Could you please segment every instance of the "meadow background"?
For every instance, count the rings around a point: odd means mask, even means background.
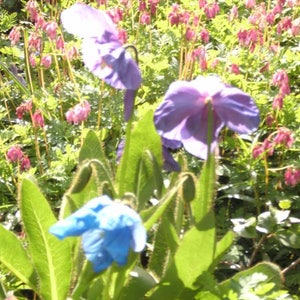
[[[156,0],[134,1],[83,1],[93,7],[106,11],[118,29],[120,42],[136,46],[143,85],[137,90],[133,115],[128,123],[124,118],[124,91],[114,89],[88,71],[82,62],[81,39],[66,32],[61,26],[60,14],[76,1],[23,1],[5,0],[0,2],[0,224],[0,299],[88,299],[297,299],[300,294],[300,154],[299,146],[300,102],[300,0],[240,1],[162,1]],[[55,220],[43,220],[50,210],[55,217],[69,215],[74,209],[68,201],[73,200],[78,208],[93,197],[103,195],[135,202],[148,232],[147,246],[143,252],[132,259],[126,267],[88,276],[85,283],[80,281],[80,268],[72,271],[72,277],[60,286],[59,272],[52,273],[58,291],[56,296],[47,292],[54,282],[45,275],[52,268],[40,262],[51,252],[59,256],[57,241],[39,245],[39,237]],[[251,95],[260,111],[259,129],[250,135],[238,135],[225,127],[220,133],[215,167],[181,149],[170,151],[182,170],[174,172],[163,170],[159,139],[153,124],[153,112],[162,101],[170,84],[177,80],[189,80],[213,74],[220,76],[223,81]],[[209,198],[205,203],[201,229],[192,223],[190,216],[196,201],[203,201],[207,193]],[[119,144],[130,136],[131,142],[121,163],[118,154]],[[41,275],[32,281],[25,270],[29,265]],[[38,234],[31,224],[40,220],[42,225]],[[15,266],[13,260],[22,252],[25,256]],[[171,295],[164,282],[177,287]],[[134,265],[138,280],[129,279]],[[177,262],[178,275],[174,270],[173,256]],[[198,261],[210,261],[206,264],[196,267]],[[81,249],[77,241],[72,248]],[[128,50],[136,60],[134,51]]]

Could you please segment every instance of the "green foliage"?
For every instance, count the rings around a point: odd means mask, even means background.
[[[299,27],[300,5],[289,7],[284,3],[282,13],[276,15],[273,23],[266,22],[265,15],[275,7],[276,1],[269,1],[268,6],[258,3],[253,9],[236,0],[217,1],[220,9],[215,18],[208,18],[197,1],[180,1],[179,12],[188,20],[172,25],[169,14],[175,9],[169,1],[159,1],[155,13],[151,12],[150,1],[146,1],[146,10],[140,10],[139,1],[110,1],[105,5],[90,3],[94,7],[107,10],[113,15],[119,10],[123,13],[117,28],[126,30],[128,42],[134,44],[138,50],[139,62],[143,83],[136,96],[133,116],[126,125],[123,119],[123,91],[117,91],[93,76],[83,65],[80,49],[81,42],[64,31],[59,21],[61,11],[77,1],[47,1],[39,3],[37,9],[46,22],[55,21],[59,26],[56,39],[50,38],[44,27],[36,25],[25,8],[25,1],[2,1],[0,11],[0,130],[0,298],[8,298],[10,290],[22,298],[21,289],[32,289],[33,298],[50,299],[84,299],[88,300],[131,299],[295,299],[290,294],[299,294],[300,216],[300,183],[292,187],[285,178],[287,168],[299,169],[300,78]],[[182,172],[170,173],[163,170],[163,157],[161,141],[153,123],[153,112],[173,81],[194,79],[197,75],[217,74],[226,82],[242,89],[252,96],[260,110],[261,122],[258,131],[251,135],[238,136],[226,129],[221,130],[216,158],[212,156],[205,162],[201,162],[181,149],[172,153],[181,165]],[[141,255],[130,253],[127,265],[123,267],[113,265],[105,271],[95,275],[90,264],[86,262],[80,246],[80,238],[59,241],[48,233],[49,227],[59,219],[67,217],[91,199],[104,194],[130,205],[138,211],[148,232],[147,247]],[[66,122],[65,112],[83,100],[89,100],[91,111],[87,120],[79,125]],[[274,98],[280,94],[279,86],[271,82],[274,75],[278,70],[286,70],[289,80],[290,93],[284,96],[282,108],[274,105]],[[21,163],[7,161],[7,152],[12,145],[19,145],[32,164],[28,171],[22,170]],[[239,31],[248,29],[262,31],[262,40],[245,46],[238,37]],[[274,139],[281,126],[290,129],[294,140],[291,146],[275,143]],[[10,45],[8,34],[17,23],[22,33],[17,45]],[[272,145],[272,154],[267,151],[257,157],[253,155],[257,146],[262,146],[267,139]],[[38,111],[43,113],[45,127],[35,127],[33,115]],[[31,107],[20,117],[16,111],[27,101],[31,101]],[[48,69],[40,63],[45,55],[51,56],[52,64]],[[278,31],[282,20],[290,20],[293,27]],[[123,139],[125,143],[121,159],[117,158],[117,149]],[[64,36],[64,50],[57,48],[57,36]],[[150,14],[150,24],[141,24],[142,17],[145,12]],[[201,38],[203,28],[209,32],[208,43]],[[195,30],[195,37],[189,40],[186,34],[188,29]],[[30,44],[36,37],[41,44],[37,50]],[[235,73],[231,68],[234,63],[240,69]],[[235,4],[238,14],[232,15]]]

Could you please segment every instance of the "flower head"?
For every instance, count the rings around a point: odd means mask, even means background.
[[[88,260],[92,262],[94,267],[95,272],[99,272],[105,269],[111,265],[113,261],[117,262],[120,266],[126,264],[128,255],[130,248],[136,252],[142,251],[145,245],[146,239],[146,231],[142,224],[140,216],[133,210],[127,206],[113,201],[107,196],[101,196],[91,200],[81,208],[65,219],[57,222],[48,230],[53,234],[60,239],[71,236],[82,236],[82,241],[83,249]]]
[[[93,8],[81,3],[78,3],[63,11],[61,15],[62,24],[67,31],[83,39],[82,48],[83,59],[86,67],[95,75],[113,87],[117,89],[134,90],[138,89],[141,83],[141,76],[139,68],[128,52],[126,52],[118,38],[118,31],[109,16],[104,12]],[[134,98],[125,98],[125,111],[127,111],[126,106],[133,107]],[[125,114],[125,118],[129,119],[130,115]],[[130,94],[134,96],[135,93]]]
[[[76,125],[86,120],[87,119],[90,112],[91,111],[89,102],[85,100],[83,100],[83,101],[79,103],[72,108],[66,112],[66,119],[68,123],[72,123]]]
[[[204,77],[200,76],[192,81],[178,81],[171,84],[165,96],[164,100],[155,112],[154,120],[157,131],[165,139],[181,142],[187,151],[196,156],[203,159],[207,159],[207,147],[208,120],[209,106],[212,110],[213,121],[211,150],[213,151],[217,143],[217,138],[221,128],[225,125],[231,129],[241,134],[247,134],[257,129],[259,122],[259,112],[254,102],[250,96],[239,89],[225,84],[216,76]]]

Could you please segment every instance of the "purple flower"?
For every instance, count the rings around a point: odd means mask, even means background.
[[[250,96],[237,88],[224,84],[218,76],[211,76],[205,77],[199,76],[194,80],[189,82],[185,81],[178,81],[171,84],[165,96],[165,99],[157,109],[154,116],[154,120],[157,131],[164,138],[182,143],[185,149],[190,153],[200,158],[207,159],[207,143],[209,103],[211,103],[213,120],[211,152],[215,149],[219,132],[225,125],[231,129],[241,134],[248,134],[257,129],[259,122],[259,112],[254,102]]]
[[[61,17],[62,23],[66,31],[83,39],[82,48],[83,60],[87,68],[95,75],[116,89],[123,89],[127,90],[124,101],[125,107],[125,119],[128,120],[131,115],[134,102],[135,91],[140,87],[141,81],[141,76],[139,68],[128,52],[126,52],[118,38],[118,32],[110,17],[104,12],[90,7],[81,3],[77,3],[62,12]]]

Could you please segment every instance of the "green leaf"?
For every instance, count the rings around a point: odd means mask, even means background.
[[[260,263],[253,267],[244,271],[239,272],[230,279],[226,280],[219,284],[220,291],[222,291],[223,299],[227,298],[229,294],[233,292],[239,296],[237,299],[245,299],[240,297],[246,295],[251,296],[257,295],[257,292],[261,296],[266,294],[280,289],[283,281],[280,268],[276,264],[271,263],[263,262],[265,263]]]
[[[139,199],[138,204],[138,211],[142,210],[153,195],[155,189],[158,198],[160,197],[163,184],[163,181],[161,169],[152,153],[148,149],[143,153],[138,165],[138,170],[137,174],[135,192],[137,199]]]
[[[101,143],[97,136],[95,132],[91,130],[90,129],[85,137],[85,138],[79,153],[79,163],[81,163],[86,160],[90,160],[95,159],[105,163],[107,162],[105,155],[103,151]],[[106,167],[108,168],[108,164]]]
[[[136,181],[138,177],[146,181],[147,175],[144,177],[138,174],[140,171],[139,167],[140,161],[146,151],[150,151],[160,167],[162,164],[162,149],[160,136],[157,133],[153,121],[153,112],[151,110],[145,114],[141,120],[139,120],[132,131],[132,125],[130,121],[127,126],[125,145],[122,157],[117,172],[117,181],[119,189],[119,198],[125,193],[128,192],[136,193]],[[145,184],[145,182],[140,182],[140,186]]]
[[[121,296],[119,300],[129,300],[127,299],[141,300],[145,299],[145,295],[148,290],[155,286],[156,282],[152,276],[147,272],[143,269],[137,266],[130,272],[131,277],[129,280],[128,285],[124,288],[122,290]]]
[[[251,217],[248,219],[241,218],[231,219],[231,221],[234,226],[233,231],[235,232],[240,236],[246,238],[253,238],[257,235],[256,228],[256,223],[257,225],[256,219],[255,217]]]
[[[279,240],[284,246],[290,247],[296,249],[300,249],[300,228],[299,224],[294,224],[289,228],[282,228],[276,231],[275,236],[275,238]]]
[[[180,245],[175,255],[175,262],[178,272],[179,277],[187,288],[194,288],[194,284],[196,280],[201,274],[209,269],[212,263],[215,256],[215,229],[214,214],[210,211],[198,225],[192,228],[186,232]]]
[[[214,216],[212,212],[209,212],[198,224],[186,232],[182,240],[174,257],[173,262],[168,269],[165,276],[149,299],[153,300],[166,299],[177,299],[182,292],[186,289],[196,290],[197,286],[197,280],[200,276],[209,271],[213,262],[215,255],[215,229]]]
[[[235,236],[234,232],[230,231],[228,231],[222,238],[221,240],[217,242],[216,246],[216,250],[214,260],[214,262],[212,267],[216,267],[217,265],[229,249],[231,246],[233,242]]]
[[[159,224],[155,230],[155,236],[153,242],[153,251],[150,257],[150,260],[148,265],[148,269],[156,275],[156,277],[160,278],[164,275],[170,259],[175,253],[180,243],[179,238],[176,231],[174,227],[166,215],[161,220]]]
[[[160,200],[158,205],[150,208],[150,209],[145,210],[140,213],[142,218],[143,219],[145,228],[148,230],[154,225],[163,214],[168,207],[169,203],[175,198],[173,198],[179,190],[180,189],[181,189],[184,182],[187,178],[186,176],[182,176],[174,185],[162,199]]]
[[[17,277],[23,282],[37,292],[38,290],[38,286],[37,277],[31,261],[21,241],[11,232],[0,225],[0,234],[1,238],[0,249],[0,262],[4,265]]]
[[[196,195],[195,199],[191,203],[191,205],[194,221],[196,223],[200,222],[205,215],[209,212],[212,207],[215,194],[215,183],[216,179],[215,168],[215,159],[214,155],[209,155],[208,160],[204,164],[197,187],[196,191]]]
[[[20,81],[1,61],[0,63],[0,67],[8,77],[12,79],[17,87],[27,96],[30,96],[30,92]]]
[[[29,250],[31,254],[32,260],[37,272],[39,279],[40,294],[44,300],[66,300],[71,279],[72,260],[70,247],[68,240],[62,241],[59,240],[48,232],[50,226],[54,224],[56,221],[49,204],[39,189],[33,181],[26,177],[21,183],[20,188],[20,209],[26,235],[29,245]]]

